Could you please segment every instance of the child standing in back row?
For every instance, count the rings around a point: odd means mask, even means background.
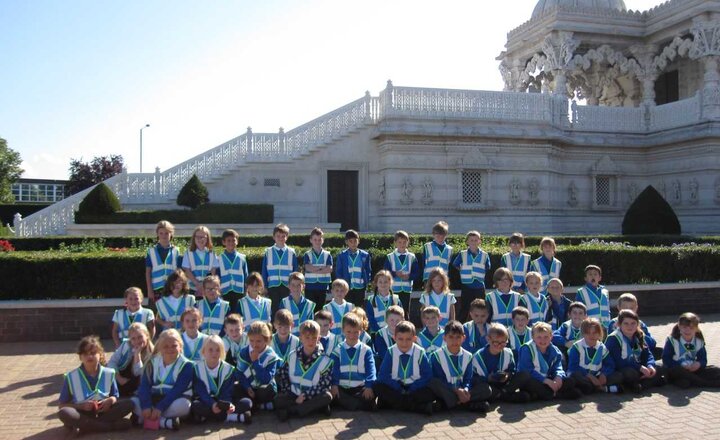
[[[174,232],[174,228],[173,224],[166,220],[162,220],[157,223],[155,230],[158,242],[156,246],[148,249],[145,261],[146,271],[145,275],[147,290],[149,298],[153,304],[160,300],[168,277],[177,269],[181,269],[181,258],[179,254],[179,250],[171,244]]]
[[[424,244],[423,251],[423,282],[426,282],[429,278],[431,271],[436,268],[441,268],[448,274],[453,248],[445,242],[449,231],[448,224],[444,221],[439,221],[433,226],[432,231],[433,241]]]
[[[524,293],[526,289],[525,284],[525,275],[530,271],[531,261],[531,257],[529,254],[522,252],[525,247],[524,236],[518,232],[514,232],[509,239],[509,244],[511,251],[502,255],[500,266],[507,268],[511,271],[513,279],[512,289],[520,293]]]
[[[222,243],[224,247],[224,251],[216,258],[216,268],[220,277],[220,286],[223,299],[229,303],[231,311],[235,311],[239,300],[245,292],[245,281],[248,276],[248,268],[245,255],[237,251],[239,235],[234,229],[226,229],[222,234]]]
[[[202,284],[204,278],[209,275],[214,274],[217,267],[216,257],[212,250],[212,241],[210,232],[208,228],[204,226],[198,226],[194,230],[189,248],[186,252],[183,258],[182,267],[188,279],[191,292],[195,295],[198,301],[204,297],[204,292]]]
[[[542,280],[542,291],[544,295],[546,292],[546,286],[550,279],[555,278],[559,278],[562,264],[555,256],[556,250],[556,245],[554,239],[550,237],[544,237],[540,244],[541,256],[535,260],[533,260],[531,266],[532,270],[541,274]]]
[[[490,271],[491,267],[490,259],[488,254],[480,248],[481,242],[481,236],[479,232],[473,230],[466,233],[466,241],[468,248],[460,252],[454,259],[453,264],[460,272],[461,288],[460,306],[457,315],[461,322],[467,319],[467,315],[470,309],[470,304],[476,299],[485,299],[485,280],[486,272]]]
[[[273,235],[274,245],[265,249],[262,265],[262,276],[265,286],[267,286],[268,295],[272,302],[272,308],[271,312],[273,316],[280,307],[282,300],[288,296],[289,292],[289,280],[290,274],[298,271],[298,263],[294,249],[286,245],[290,230],[288,226],[282,223],[275,226],[273,230]]]
[[[333,269],[333,259],[329,252],[322,248],[324,241],[322,228],[316,227],[310,232],[310,241],[312,248],[305,253],[303,257],[303,265],[306,285],[305,292],[305,296],[316,305],[314,312],[320,311],[323,307],[326,301],[326,296],[330,288],[331,281],[331,276]]]
[[[360,235],[355,231],[351,229],[346,231],[345,236],[345,241],[347,248],[338,255],[336,262],[336,278],[345,280],[348,284],[350,288],[346,300],[358,307],[362,307],[365,300],[366,291],[372,275],[370,254],[366,251],[358,248],[360,240]]]
[[[385,262],[384,269],[389,271],[393,277],[393,292],[399,296],[406,314],[409,314],[410,300],[414,281],[416,280],[419,272],[419,267],[414,253],[408,251],[408,247],[410,242],[410,238],[406,231],[399,230],[395,233],[394,237],[396,249],[392,253],[388,254]]]

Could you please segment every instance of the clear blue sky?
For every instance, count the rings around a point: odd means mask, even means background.
[[[145,123],[143,170],[166,169],[242,133],[251,125],[255,132],[275,132],[281,126],[288,130],[362,96],[367,89],[375,96],[390,78],[397,85],[499,90],[503,87],[495,58],[503,49],[506,33],[529,19],[536,0],[481,1],[477,0],[369,0],[359,1],[313,0],[212,1],[0,0],[0,134],[23,158],[24,177],[66,179],[70,158],[89,160],[98,155],[122,154],[131,173],[139,170],[139,130]],[[661,2],[657,0],[625,0],[627,8],[644,10]]]

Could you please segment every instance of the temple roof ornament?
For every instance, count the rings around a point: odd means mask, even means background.
[[[612,10],[624,12],[627,10],[623,0],[539,0],[533,11],[532,16],[533,19],[541,16],[547,12],[558,7],[591,9],[606,10]]]

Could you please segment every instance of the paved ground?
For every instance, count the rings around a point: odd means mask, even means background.
[[[709,390],[682,390],[667,385],[650,395],[600,395],[578,401],[546,404],[512,405],[506,404],[483,416],[460,412],[439,414],[430,417],[393,412],[363,413],[335,412],[331,418],[316,417],[279,423],[273,414],[258,414],[251,426],[212,425],[205,427],[185,425],[178,433],[133,431],[112,435],[97,435],[82,437],[92,439],[125,439],[131,436],[138,439],[173,438],[211,438],[308,439],[317,440],[328,438],[347,440],[358,438],[448,438],[457,439],[465,437],[558,439],[585,438],[603,440],[621,438],[711,439],[720,437],[720,424],[714,420],[720,407],[720,393]],[[0,344],[0,439],[62,439],[66,433],[55,416],[62,375],[79,364],[73,353],[75,343],[32,343]],[[720,364],[720,351],[712,349],[720,346],[720,315],[708,315],[702,327],[710,348],[710,363]],[[652,334],[660,341],[664,341],[674,317],[648,319]]]

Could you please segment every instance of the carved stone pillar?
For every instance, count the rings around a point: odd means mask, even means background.
[[[521,92],[525,92],[528,86],[526,82],[523,79],[524,63],[520,60],[506,57],[502,59],[499,67],[504,83],[504,91]]]
[[[561,32],[554,33],[546,37],[542,44],[541,48],[546,57],[547,61],[545,67],[552,72],[555,82],[553,89],[554,94],[561,96],[565,99],[567,96],[567,74],[569,70],[568,65],[572,59],[575,49],[579,46],[579,41],[574,39],[572,32]]]
[[[642,86],[642,105],[649,106],[655,106],[655,82],[659,74],[658,70],[654,63],[655,55],[658,49],[657,45],[651,44],[646,45],[635,45],[630,47],[630,51],[636,59],[637,63],[637,69],[635,73]]]
[[[720,20],[716,15],[709,19],[696,19],[693,27],[691,31],[693,35],[693,44],[689,51],[690,58],[698,60],[702,63],[704,70],[703,82],[702,117],[709,119],[720,119],[720,75],[718,72],[718,65],[720,62]]]

